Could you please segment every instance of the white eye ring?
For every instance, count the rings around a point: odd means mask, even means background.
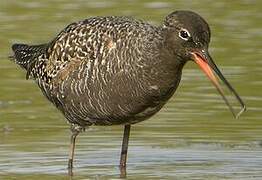
[[[188,41],[191,36],[189,32],[187,32],[189,31],[185,29],[181,29],[179,32],[179,37],[184,40],[187,41]]]

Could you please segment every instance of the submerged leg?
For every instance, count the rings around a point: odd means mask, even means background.
[[[70,147],[69,157],[68,164],[68,173],[71,177],[73,174],[73,164],[74,158],[75,144],[76,138],[79,133],[85,129],[77,125],[73,124],[71,124],[71,132]]]
[[[121,174],[120,176],[121,178],[126,177],[126,162],[127,158],[128,146],[130,131],[131,125],[125,125],[123,138],[122,145],[121,155],[120,162],[120,168]]]

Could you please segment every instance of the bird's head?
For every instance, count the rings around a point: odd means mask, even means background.
[[[174,55],[178,61],[182,61],[183,64],[189,60],[193,60],[199,66],[212,82],[215,86],[221,95],[231,111],[236,118],[245,110],[245,105],[242,100],[233,88],[225,78],[217,67],[209,54],[208,50],[211,34],[209,26],[205,20],[199,15],[193,12],[189,11],[175,11],[167,16],[164,20],[163,27],[165,34],[165,41],[168,46],[168,48]],[[221,79],[232,93],[239,103],[241,109],[239,113],[236,113],[226,97],[223,92],[216,75]]]

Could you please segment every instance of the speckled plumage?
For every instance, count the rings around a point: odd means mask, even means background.
[[[137,123],[146,119],[158,112],[174,93],[180,81],[183,67],[188,60],[194,60],[213,83],[235,117],[245,110],[245,104],[217,67],[208,52],[208,45],[210,41],[210,28],[204,19],[196,13],[188,11],[177,11],[168,15],[160,26],[155,26],[127,17],[95,17],[71,24],[58,34],[56,38],[49,43],[35,46],[20,44],[13,45],[14,61],[27,71],[27,77],[35,79],[43,93],[65,116],[71,124],[71,139],[68,166],[69,174],[72,175],[73,162],[76,136],[88,126],[93,125],[103,125],[124,124],[124,131],[120,162],[121,177],[126,177],[126,163],[129,137],[131,124]],[[213,71],[225,84],[235,97],[241,107],[241,111],[237,114],[225,96]]]
[[[47,44],[36,46],[31,46],[23,45],[26,51],[22,51],[14,45],[15,57],[18,59],[16,51],[26,55],[30,54],[26,61],[19,61],[27,64],[26,68],[30,77],[34,78],[45,95],[49,100],[55,104],[57,108],[61,110],[69,122],[85,127],[93,124],[98,125],[127,124],[139,122],[149,117],[158,111],[171,96],[175,90],[180,80],[181,72],[184,63],[173,60],[173,56],[169,50],[166,42],[165,31],[162,26],[157,27],[128,17],[95,17],[71,24],[64,29],[54,40]],[[29,48],[36,50],[35,51],[28,53]]]

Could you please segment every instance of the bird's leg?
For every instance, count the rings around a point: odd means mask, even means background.
[[[70,175],[74,174],[72,173],[73,165],[74,154],[75,146],[75,142],[76,138],[79,133],[80,132],[72,132],[71,136],[70,145],[69,159],[68,162],[68,171],[69,175]]]
[[[127,158],[128,146],[130,131],[131,125],[125,125],[124,130],[122,145],[121,155],[120,162],[120,173],[121,173],[120,177],[122,178],[126,177],[126,162]]]
[[[74,158],[75,144],[76,138],[78,134],[82,131],[84,131],[84,128],[80,126],[75,124],[71,124],[71,129],[70,127],[71,132],[70,147],[69,157],[68,164],[68,173],[71,177],[73,174],[73,162]]]

